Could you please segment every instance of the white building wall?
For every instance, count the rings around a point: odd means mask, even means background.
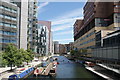
[[[49,31],[47,27],[45,27],[46,29],[46,55],[48,55],[49,51]]]
[[[26,50],[27,48],[27,32],[28,18],[28,0],[26,0],[26,2],[23,1],[25,0],[21,0],[21,21],[20,25],[21,23],[20,29],[21,27],[20,32],[20,48],[22,48]]]
[[[50,52],[52,55],[53,51],[53,40],[52,31],[50,34]]]

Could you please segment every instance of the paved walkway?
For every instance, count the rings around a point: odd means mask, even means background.
[[[109,67],[103,64],[98,64],[98,65],[107,69],[115,72],[119,74],[120,74],[120,70],[112,68]]]
[[[8,72],[9,69],[10,71],[10,67],[3,67],[5,68],[0,68],[0,80],[2,80],[2,78],[7,78],[11,75],[16,73],[13,72]],[[46,60],[47,58],[48,57],[43,57],[45,58],[42,58],[38,61],[37,62],[35,61],[28,63],[29,64],[24,66],[26,67],[30,66],[33,67],[34,67],[40,64],[41,62],[41,60]],[[13,69],[15,68],[14,66]],[[25,67],[20,67],[23,68]],[[17,69],[19,69],[18,67]],[[49,55],[49,57],[50,57],[50,56]]]
[[[4,72],[11,69],[11,67],[2,67],[4,68],[0,68],[0,73]],[[13,69],[15,68],[14,66]]]
[[[85,68],[92,72],[104,78],[105,79],[110,80],[114,80],[109,77],[96,71],[94,70],[96,69],[89,67],[87,67]]]
[[[15,74],[15,72],[8,72],[9,69],[10,71],[10,67],[6,67],[4,68],[0,68],[0,80],[4,79],[2,78],[6,79],[4,78],[9,78],[10,75]],[[35,62],[27,63],[30,65],[25,65],[26,68],[27,67],[31,65],[32,67],[36,66],[42,62],[40,61]],[[13,69],[15,68],[14,66]],[[24,67],[20,67],[23,68],[24,68]],[[19,69],[18,67],[17,69]]]
[[[3,80],[1,79],[5,80],[6,79],[7,80],[8,79],[10,75],[15,74],[14,72],[7,72],[5,73],[0,76],[0,80]]]

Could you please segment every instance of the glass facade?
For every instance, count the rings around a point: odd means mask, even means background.
[[[49,42],[49,32],[46,26],[39,24],[38,23],[37,30],[37,53],[38,53],[43,56],[47,55],[48,54],[48,50],[49,44],[48,46]]]
[[[106,47],[116,46],[120,46],[120,33],[119,35],[120,30],[117,31],[119,32],[115,31],[118,33],[111,34],[111,36],[107,38],[103,39],[103,46]]]
[[[38,8],[34,6],[37,6],[37,0],[28,0],[28,34],[27,38],[28,36],[27,43],[28,41],[27,46],[28,49],[29,47],[32,51],[37,52],[35,48],[36,48],[36,41],[37,31],[36,33],[37,29],[36,31],[37,23],[37,17],[36,13],[37,15],[36,10]]]
[[[18,7],[16,5],[12,5],[10,2],[10,4],[2,1],[0,1],[0,9],[2,12],[0,14],[0,28],[1,26],[0,35],[0,50],[4,50],[6,46],[6,44],[11,43],[12,43],[17,46],[19,44],[17,43],[18,37],[17,38],[18,31],[17,33],[18,29],[17,31],[18,27],[17,29],[18,23]]]

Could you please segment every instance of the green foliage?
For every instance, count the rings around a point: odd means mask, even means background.
[[[48,53],[48,56],[52,55],[50,54],[52,53]]]
[[[23,60],[22,58],[23,61],[28,63],[28,62],[32,61],[34,57],[33,53],[30,49],[26,50],[22,49],[19,49],[20,54],[22,54],[22,56]]]
[[[6,65],[7,65],[7,63],[5,59],[4,61],[2,56],[3,54],[1,51],[0,56],[0,66],[2,66],[2,67]]]
[[[16,66],[20,66],[22,63],[23,61],[24,63],[24,58],[23,53],[24,55],[24,49],[18,49],[17,52],[18,54],[16,56],[16,60],[20,60],[15,62]]]
[[[72,57],[79,57],[79,55],[78,51],[74,50],[73,49],[70,53]]]
[[[19,66],[24,62],[28,62],[27,63],[32,60],[33,60],[34,56],[31,50],[30,49],[26,50],[22,49],[18,49],[12,44],[8,44],[8,45],[5,50],[2,54],[2,63],[6,63],[4,64],[12,66],[11,67],[11,71],[12,69],[13,64],[14,65]]]
[[[87,53],[87,50],[85,49],[82,49],[78,50],[73,50],[70,52],[71,56],[77,58],[81,57],[84,53]]]
[[[18,50],[13,44],[8,44],[8,45],[3,53],[2,57],[3,57],[3,62],[5,62],[6,64],[11,66],[11,70],[12,70],[12,66],[17,64],[16,64],[18,61],[21,61],[21,58],[20,57],[22,57],[19,55]],[[19,57],[19,58],[18,58]],[[19,62],[20,63],[20,62]]]
[[[23,54],[24,58],[24,61],[28,63],[30,61],[30,57],[28,52],[26,51],[25,50]]]
[[[34,55],[32,50],[28,49],[27,48],[26,52],[29,57],[29,61],[32,61],[34,59]]]

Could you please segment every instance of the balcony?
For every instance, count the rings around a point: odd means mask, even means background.
[[[5,10],[3,10],[2,13],[15,17],[17,16],[17,13],[15,13]]]
[[[43,34],[40,34],[40,37],[45,37],[47,35]]]
[[[36,27],[32,27],[32,30],[35,31],[36,31]]]
[[[10,35],[2,34],[2,37],[17,37],[17,35]]]
[[[1,28],[3,29],[1,30],[6,31],[17,32],[17,28],[14,28],[5,26]]]
[[[2,21],[9,23],[17,24],[17,21],[9,19],[3,18],[2,17]]]

